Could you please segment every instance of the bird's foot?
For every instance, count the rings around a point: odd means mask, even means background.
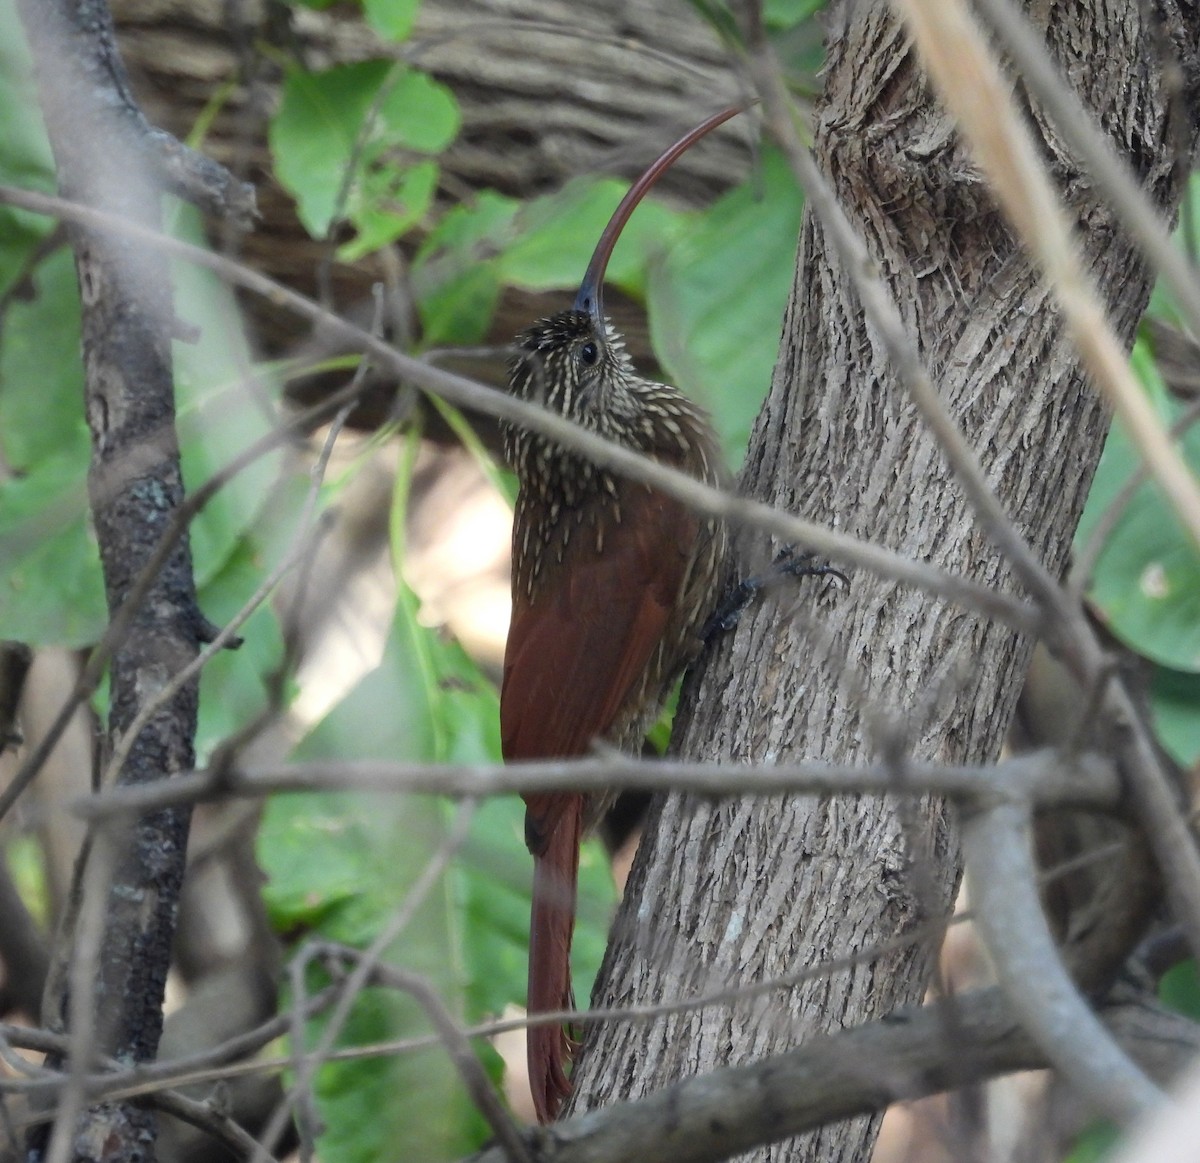
[[[763,573],[740,581],[730,590],[703,628],[702,637],[705,642],[733,628],[743,613],[762,592],[788,577],[826,577],[834,580],[840,587],[849,585],[849,578],[839,570],[825,562],[819,562],[813,553],[799,553],[794,546],[789,545],[782,548],[774,559],[770,568]]]

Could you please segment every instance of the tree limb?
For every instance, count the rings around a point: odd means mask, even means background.
[[[1032,854],[1028,807],[1016,799],[967,814],[963,827],[963,844],[978,929],[989,953],[1000,986],[1023,1027],[1050,1060],[1100,1114],[1125,1122],[1153,1111],[1165,1097],[1123,1053],[1097,1019],[1065,971],[1041,911]]]
[[[730,1067],[689,1078],[635,1102],[620,1103],[529,1133],[542,1163],[622,1163],[635,1158],[644,1163],[711,1163],[852,1116],[879,1111],[894,1101],[909,1100],[1047,1064],[1045,1056],[1012,1018],[1000,990],[987,990],[953,1000],[953,1026],[948,1027],[942,1006],[910,1008],[855,1029],[816,1038],[795,1050],[740,1067]],[[1164,1065],[1174,1072],[1200,1049],[1200,1027],[1179,1016],[1137,1006],[1116,1006],[1103,1013],[1113,1035],[1161,1078]],[[503,1149],[494,1146],[472,1157],[472,1163],[506,1163]]]
[[[120,830],[120,845],[110,833],[85,848],[77,870],[79,946],[60,948],[59,996],[48,996],[48,1025],[69,1030],[71,1077],[48,1142],[37,1132],[29,1139],[32,1156],[57,1162],[98,1159],[120,1142],[131,1156],[152,1159],[156,1123],[151,1111],[129,1104],[96,1105],[76,1121],[84,1100],[81,1075],[96,1052],[130,1062],[154,1058],[162,1026],[162,1004],[186,853],[188,809],[170,808],[141,817]],[[168,264],[158,249],[76,223],[69,229],[81,291],[86,413],[92,439],[89,494],[111,616],[119,611],[184,497],[174,413],[170,341],[183,330],[173,314]],[[247,212],[246,189],[181,147],[164,150],[164,136],[151,131],[132,103],[103,0],[21,0],[20,13],[36,60],[39,88],[60,189],[67,197],[152,231],[160,229],[159,203],[166,173],[172,187],[235,214]],[[143,699],[192,659],[207,626],[198,609],[187,538],[170,552],[112,655],[109,731],[115,741],[134,722]],[[121,783],[147,783],[193,766],[197,695],[194,681],[177,692],[140,732],[118,777]]]

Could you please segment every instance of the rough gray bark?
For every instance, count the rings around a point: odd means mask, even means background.
[[[92,437],[89,495],[111,616],[116,619],[184,496],[176,434],[170,344],[176,329],[166,256],[142,243],[76,226],[69,229],[82,297],[86,413]],[[58,950],[59,973],[47,987],[45,1021],[52,1030],[67,1030],[80,1057],[95,1052],[132,1063],[154,1059],[162,1026],[162,1006],[187,845],[189,810],[175,807],[141,816],[81,855],[76,880],[83,903],[74,933],[65,933]],[[161,168],[151,164],[163,142],[153,136],[131,101],[103,2],[23,0],[20,11],[37,64],[42,106],[64,196],[159,230],[160,180],[171,160],[160,154]],[[205,626],[198,612],[188,541],[183,537],[160,569],[111,656],[108,743],[114,748],[149,699],[194,657]],[[69,1159],[152,1161],[156,1117],[148,1108],[124,1102],[72,1110],[68,1102],[61,1130]],[[194,680],[164,703],[131,745],[118,782],[140,784],[193,767],[198,692]],[[29,1144],[29,1159],[43,1159],[47,1137],[35,1129]],[[91,859],[101,847],[111,859]]]
[[[1107,426],[1104,410],[1081,376],[1046,291],[1015,244],[919,72],[905,36],[881,3],[847,5],[834,29],[816,135],[816,154],[864,236],[952,411],[968,435],[1005,507],[1053,572],[1062,570]],[[721,802],[671,795],[653,811],[593,999],[595,1006],[652,1005],[735,983],[777,977],[893,939],[947,913],[958,878],[957,834],[938,801],[902,816],[893,804],[843,798]],[[969,764],[996,758],[1033,644],[965,609],[859,574],[847,593],[810,587],[747,616],[702,668],[686,697],[677,740],[686,756],[760,762],[809,756],[848,763],[891,755]],[[806,219],[776,377],[751,443],[742,485],[750,494],[1002,589],[1016,587],[1006,564],[980,533],[960,489],[895,379],[821,230]],[[870,1019],[923,995],[937,947],[926,939],[755,1003],[593,1028],[578,1065],[576,1109],[641,1095],[688,1074],[777,1052],[816,1033]],[[1172,208],[1178,196],[1161,68],[1137,3],[1036,5],[1034,14],[1068,76],[1160,204]],[[1129,341],[1150,289],[1144,269],[1102,202],[1035,111],[1033,120],[1080,226],[1080,239],[1121,335]],[[754,1153],[756,1159],[861,1160],[869,1151],[878,1121],[866,1118]],[[1161,10],[1179,45],[1196,44],[1197,9],[1172,3]]]

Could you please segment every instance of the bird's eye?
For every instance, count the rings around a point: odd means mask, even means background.
[[[587,366],[593,366],[597,362],[599,355],[599,350],[596,342],[588,341],[579,350],[579,359]]]

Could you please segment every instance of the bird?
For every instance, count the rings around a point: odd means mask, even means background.
[[[720,599],[728,537],[725,525],[659,490],[599,467],[585,457],[514,423],[503,432],[505,455],[518,480],[512,540],[512,616],[505,650],[500,705],[502,751],[506,762],[581,757],[598,742],[627,751],[638,751],[669,690],[703,645],[703,632]],[[536,322],[515,338],[508,370],[510,391],[623,446],[716,487],[729,483],[717,435],[707,413],[676,388],[640,376],[603,307],[603,283],[609,257],[630,214],[664,171],[696,141],[744,109],[739,105],[711,116],[665,151],[627,191],[597,243],[572,308]],[[605,796],[561,791],[526,793],[525,839],[534,861],[530,930],[527,1010],[531,1015],[573,1008],[569,960],[573,933],[580,842],[607,805]],[[566,1027],[536,1023],[527,1030],[527,1060],[536,1116],[541,1123],[554,1121],[571,1089],[568,1067],[577,1045]]]

